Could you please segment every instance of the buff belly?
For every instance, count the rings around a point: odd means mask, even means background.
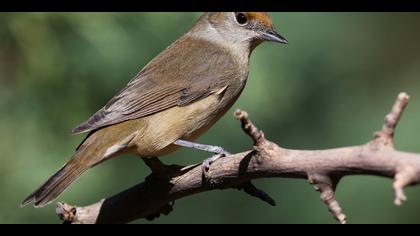
[[[206,131],[225,113],[228,108],[222,101],[221,96],[215,94],[183,107],[175,107],[144,118],[142,118],[143,127],[138,127],[138,132],[133,141],[136,151],[140,156],[145,157],[163,156],[175,151],[180,147],[171,143],[179,139],[193,141]]]

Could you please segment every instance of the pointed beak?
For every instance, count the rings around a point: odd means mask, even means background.
[[[286,44],[288,43],[287,39],[279,34],[273,30],[269,30],[261,32],[260,38],[263,40],[275,42],[279,43]]]

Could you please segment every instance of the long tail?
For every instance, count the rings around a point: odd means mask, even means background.
[[[31,203],[34,203],[35,207],[42,207],[53,201],[88,169],[111,157],[127,147],[136,134],[137,133],[128,133],[120,132],[114,135],[113,130],[105,128],[89,134],[79,147],[77,149],[71,160],[60,169],[42,185],[25,199],[21,204],[22,207]],[[115,140],[119,140],[116,143]]]
[[[42,207],[48,204],[58,197],[61,193],[83,174],[85,171],[91,167],[91,165],[82,159],[86,159],[86,155],[82,152],[76,152],[72,159],[61,168],[42,185],[36,190],[27,197],[21,204],[21,206],[27,205],[33,202],[36,207]]]

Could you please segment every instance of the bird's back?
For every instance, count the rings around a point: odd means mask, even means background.
[[[86,121],[75,128],[72,133],[80,133],[99,129],[103,127],[129,120],[141,118],[151,115],[176,106],[185,106],[208,96],[227,86],[232,96],[241,91],[248,72],[248,62],[237,58],[230,53],[229,49],[205,40],[185,35],[179,39],[152,60],[115,96],[102,108]]]

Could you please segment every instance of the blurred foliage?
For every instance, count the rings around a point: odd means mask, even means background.
[[[419,139],[420,101],[420,14],[408,13],[272,13],[272,18],[279,32],[288,38],[289,45],[265,43],[257,48],[252,55],[249,81],[242,95],[231,111],[198,141],[205,143],[220,145],[233,152],[249,149],[252,142],[243,133],[232,115],[234,108],[246,109],[258,126],[265,131],[267,137],[285,147],[300,149],[319,149],[361,144],[369,140],[373,132],[381,127],[384,116],[389,110],[398,92],[407,91],[413,98],[399,125],[395,138],[396,148],[420,153]],[[70,130],[90,116],[118,91],[150,60],[173,41],[186,32],[200,14],[196,13],[0,13],[0,188],[0,223],[58,223],[53,204],[41,209],[19,207],[20,201],[44,181],[67,160],[84,135],[70,136]],[[238,191],[215,191],[186,198],[176,202],[175,209],[170,215],[157,219],[152,223],[335,223],[316,192],[305,181],[292,179],[263,179],[254,182],[277,200],[277,207],[271,207]],[[409,201],[401,207],[394,206],[390,179],[362,176],[345,178],[339,186],[337,196],[349,218],[349,223],[420,223],[420,186],[407,189]],[[125,189],[143,180],[149,171],[137,157],[128,156],[114,159],[90,170],[58,199],[80,205],[88,204]],[[162,159],[167,163],[188,164],[203,160],[209,154],[188,150],[183,150]]]

